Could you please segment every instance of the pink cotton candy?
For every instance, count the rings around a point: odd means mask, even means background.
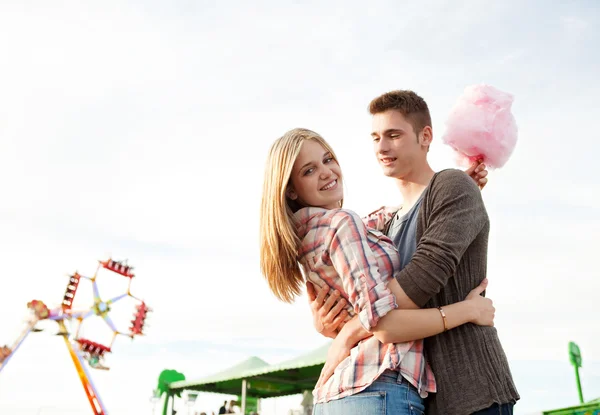
[[[513,96],[488,85],[482,84],[467,87],[462,95],[457,101],[446,122],[446,132],[442,138],[443,142],[451,146],[458,153],[461,164],[470,163],[481,158],[489,168],[500,168],[507,162],[513,151],[517,140],[517,126],[511,111]]]

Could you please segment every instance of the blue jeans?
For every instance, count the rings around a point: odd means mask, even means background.
[[[387,370],[368,387],[357,394],[315,405],[312,415],[411,415],[424,415],[424,404],[415,387],[408,383],[398,372]]]
[[[471,415],[513,415],[513,408],[514,404],[495,404],[490,407],[476,412]]]

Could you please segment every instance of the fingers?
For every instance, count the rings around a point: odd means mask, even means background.
[[[314,284],[309,281],[307,281],[306,284],[307,294],[309,302],[313,302],[316,298],[317,297],[316,292],[314,285]]]
[[[317,309],[321,308],[326,296],[329,289],[327,285],[323,285],[319,290],[318,294],[316,298],[312,303],[314,305],[315,309]]]
[[[494,326],[495,314],[495,307],[492,306],[491,308],[490,323],[489,325],[492,327]]]
[[[487,178],[483,178],[483,179],[478,180],[478,185],[481,191],[485,187],[488,182],[488,180]]]
[[[329,317],[332,322],[342,311],[346,305],[346,300],[342,297],[329,312],[327,317]]]
[[[487,167],[481,160],[477,162],[476,163],[476,167],[473,171],[474,176],[473,176],[479,187],[482,190],[488,182],[487,176],[488,174]]]
[[[469,168],[464,172],[474,179],[478,186],[482,191],[488,182],[487,175],[488,175],[487,166],[483,162],[483,160],[478,160],[473,162]]]
[[[326,383],[328,379],[332,376],[333,372],[330,365],[326,364],[323,368],[316,386],[317,388],[321,387],[324,383]]]
[[[324,313],[329,313],[329,312],[339,298],[340,294],[339,291],[336,290],[329,296],[321,308],[321,312]]]
[[[348,313],[346,310],[342,310],[333,320],[331,324],[331,330],[340,330],[345,324],[345,320],[348,315]],[[333,311],[329,314],[333,314]]]
[[[486,277],[480,284],[480,285],[475,288],[470,292],[469,296],[476,295],[481,295],[486,289],[488,285],[488,280]]]
[[[487,175],[488,175],[488,171],[484,169],[485,170],[480,171],[477,173],[475,178],[477,183],[481,190],[487,184],[488,180]],[[486,166],[482,164],[481,166]]]
[[[489,325],[493,327],[494,326],[495,312],[495,307],[491,304],[493,304],[492,300],[489,300]]]
[[[477,174],[481,173],[481,172],[486,170],[486,166],[483,162],[483,160],[479,160],[474,163],[474,165],[475,167],[473,171]]]
[[[482,171],[486,170],[486,165],[484,164],[482,159],[480,159],[472,162],[472,163],[466,171],[464,172],[470,175],[476,174]]]
[[[476,168],[478,165],[478,163],[477,162],[473,162],[470,167],[466,170],[465,171],[466,174],[470,176],[474,173]]]

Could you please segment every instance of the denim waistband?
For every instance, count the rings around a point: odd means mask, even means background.
[[[403,378],[403,377],[399,371],[391,370],[392,369],[387,369],[374,381],[376,381],[388,383],[398,383],[396,384],[402,383],[407,381]]]

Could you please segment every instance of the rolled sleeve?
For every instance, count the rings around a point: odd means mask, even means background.
[[[360,217],[353,212],[341,210],[331,220],[332,236],[328,251],[331,263],[340,277],[350,302],[358,316],[363,327],[368,331],[372,330],[383,316],[397,307],[396,299],[386,285],[391,278],[391,275],[383,274],[379,268],[379,263],[368,242],[368,232]]]
[[[366,331],[370,331],[377,326],[379,320],[389,312],[397,308],[397,304],[393,295],[387,288],[386,284],[382,284],[383,288],[380,293],[383,297],[370,304],[366,305],[362,310],[358,312],[359,321]],[[389,292],[388,296],[385,291]],[[377,291],[379,287],[375,289]]]

